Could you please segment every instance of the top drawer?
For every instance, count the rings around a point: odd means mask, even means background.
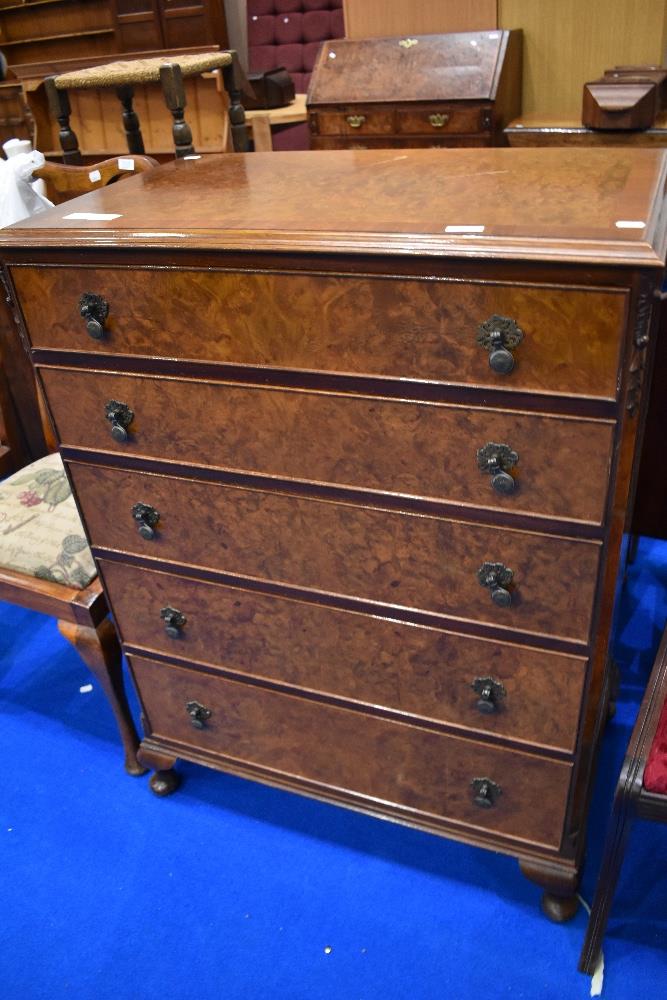
[[[221,363],[387,377],[614,399],[615,395],[627,293],[618,290],[570,289],[548,286],[510,286],[443,280],[305,274],[50,267],[12,267],[12,274],[34,348],[39,348],[187,359]],[[524,338],[513,350],[514,368],[508,375],[491,370],[489,351],[477,342],[479,325],[496,314],[516,321]],[[101,341],[89,336],[79,310],[79,298],[86,291],[105,297],[110,309]]]

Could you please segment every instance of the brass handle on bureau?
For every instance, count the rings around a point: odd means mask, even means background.
[[[479,696],[476,706],[479,711],[484,714],[494,714],[498,709],[500,700],[504,698],[506,694],[504,686],[493,678],[488,676],[475,678],[471,685],[474,692]]]
[[[92,293],[86,292],[81,295],[79,302],[79,308],[81,316],[85,319],[87,332],[94,339],[98,340],[103,339],[105,332],[104,325],[109,313],[109,304],[102,296]]]
[[[501,787],[489,778],[476,778],[471,781],[471,786],[473,793],[473,800],[475,804],[481,808],[490,808],[494,806],[498,798],[502,793]]]
[[[366,120],[366,116],[362,115],[350,115],[346,117],[346,121],[349,126],[353,128],[360,128],[364,124]]]
[[[507,589],[513,578],[513,571],[501,563],[486,562],[478,569],[478,579],[480,584],[490,590],[493,602],[500,607],[510,607],[512,600],[512,593]]]
[[[524,337],[524,333],[513,319],[497,315],[494,315],[478,326],[477,343],[489,352],[489,364],[493,371],[499,374],[509,374],[513,369],[515,364],[514,355],[510,352],[519,345]]]
[[[111,426],[111,433],[114,440],[121,442],[127,441],[129,436],[128,429],[134,418],[134,412],[127,404],[114,400],[112,400],[106,403],[105,410],[105,415]]]
[[[207,708],[197,701],[190,701],[186,703],[186,710],[190,718],[191,723],[194,728],[203,729],[206,723],[212,714],[211,710]]]
[[[428,120],[431,126],[435,128],[441,128],[447,125],[450,119],[450,114],[434,113],[428,116]]]
[[[140,502],[136,502],[132,508],[132,515],[136,522],[140,536],[146,540],[152,540],[155,535],[155,529],[160,517],[159,512],[153,507],[147,504]]]
[[[188,620],[185,615],[177,609],[168,606],[160,610],[160,616],[164,623],[166,632],[169,637],[176,639],[181,637],[181,630]]]
[[[519,460],[518,454],[507,445],[488,442],[477,451],[477,460],[479,471],[490,474],[492,487],[496,492],[505,495],[515,492],[516,484],[514,478],[510,475],[510,471]]]

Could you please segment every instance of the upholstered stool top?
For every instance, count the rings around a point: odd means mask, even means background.
[[[667,700],[663,707],[654,739],[649,754],[644,774],[643,785],[647,791],[659,794],[667,795]]]
[[[57,89],[106,87],[154,82],[160,82],[160,67],[173,63],[178,64],[184,77],[196,75],[208,71],[230,65],[234,59],[230,51],[222,51],[178,56],[172,60],[166,56],[154,58],[118,61],[103,65],[85,68],[56,76],[54,82]]]
[[[0,483],[0,566],[69,587],[83,589],[96,577],[97,573],[82,527],[60,456],[53,454],[40,459]]]

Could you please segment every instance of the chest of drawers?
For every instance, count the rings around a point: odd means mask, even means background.
[[[314,68],[307,98],[307,108],[313,150],[415,147],[481,147],[505,144],[503,128],[521,112],[521,32],[496,30],[399,38],[341,39],[323,43]]]
[[[279,172],[271,153],[182,161],[82,199],[0,234],[7,292],[38,371],[75,493],[141,699],[145,732],[140,751],[158,794],[173,790],[179,756],[516,856],[525,874],[545,888],[544,909],[557,920],[574,913],[593,767],[610,697],[609,639],[654,332],[653,305],[664,271],[666,158],[652,150],[492,150],[282,154]]]

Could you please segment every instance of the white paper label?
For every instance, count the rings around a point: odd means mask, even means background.
[[[96,169],[89,172],[89,179],[92,183],[101,180],[101,172]]]
[[[482,225],[447,225],[444,230],[445,233],[454,234],[468,234],[483,233],[486,228]]]
[[[121,217],[121,214],[84,212],[74,212],[61,217],[65,220],[94,221],[111,221]]]
[[[119,170],[134,171],[135,167],[134,159],[130,158],[119,158],[117,162]]]

